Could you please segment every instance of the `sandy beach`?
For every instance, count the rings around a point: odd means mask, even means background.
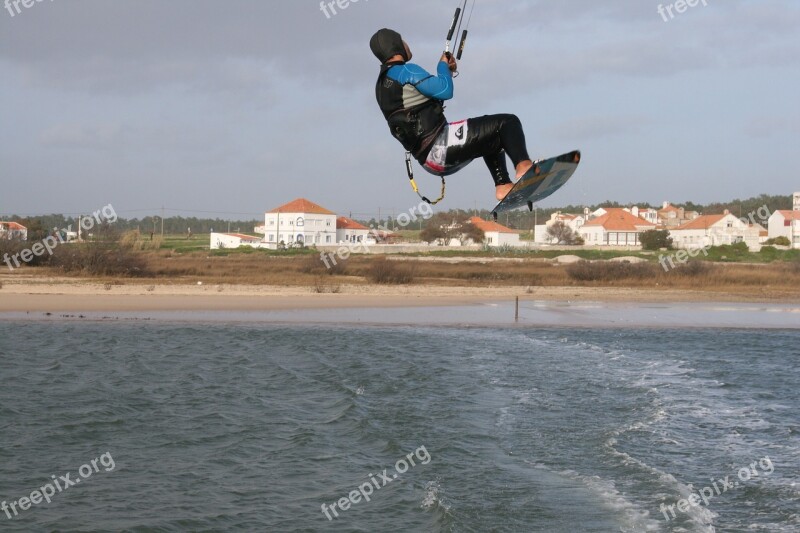
[[[226,311],[258,311],[298,309],[417,307],[440,306],[460,306],[491,302],[513,301],[517,296],[522,301],[585,302],[663,302],[798,303],[800,299],[797,294],[739,294],[727,292],[702,292],[686,290],[603,287],[489,287],[416,285],[394,286],[345,284],[337,287],[338,293],[317,294],[314,287],[290,286],[160,283],[156,284],[127,282],[118,284],[68,278],[54,278],[14,276],[13,280],[4,277],[0,291],[0,312],[181,311],[213,310]]]

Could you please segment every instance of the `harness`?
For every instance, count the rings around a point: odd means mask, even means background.
[[[443,102],[436,100],[430,100],[420,105],[409,108],[402,108],[389,112],[382,106],[381,90],[390,88],[384,86],[387,72],[391,67],[402,63],[392,63],[383,65],[376,86],[376,91],[392,135],[396,139],[402,144],[406,151],[405,158],[407,173],[413,190],[423,201],[431,205],[435,205],[444,199],[446,186],[444,175],[440,175],[442,182],[441,194],[438,199],[432,201],[420,192],[414,177],[412,157],[421,156],[421,151],[432,143],[446,124]],[[425,80],[420,80],[414,86],[420,83]]]

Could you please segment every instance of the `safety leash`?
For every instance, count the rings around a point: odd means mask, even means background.
[[[430,205],[435,205],[444,199],[446,191],[446,186],[445,177],[441,175],[442,184],[441,193],[438,199],[431,201],[425,196],[421,194],[415,180],[413,170],[412,157],[410,152],[406,152],[406,167],[409,179],[414,192],[418,194],[423,201]]]

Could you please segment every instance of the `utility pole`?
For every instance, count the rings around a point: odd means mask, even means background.
[[[164,208],[162,205],[161,212],[162,210],[161,219],[161,235],[163,239],[164,233]]]

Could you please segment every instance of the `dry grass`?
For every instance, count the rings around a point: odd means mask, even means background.
[[[395,261],[389,261],[384,255],[373,259],[368,268],[365,277],[370,281],[377,284],[400,285],[410,284],[414,278],[414,267],[407,264],[401,264]]]
[[[133,230],[125,233],[119,238],[119,243],[122,248],[138,251],[145,250],[157,250],[161,248],[163,241],[163,237],[160,235],[156,235],[151,239],[142,235],[139,230]]]
[[[354,256],[332,269],[326,269],[318,254],[310,255],[280,256],[261,253],[235,253],[223,256],[210,255],[206,252],[177,253],[169,250],[135,252],[148,274],[140,283],[151,284],[158,278],[180,283],[271,285],[308,287],[317,292],[337,292],[342,285],[377,283],[422,284],[444,286],[517,287],[562,286],[617,287],[706,291],[741,294],[800,295],[800,262],[760,265],[690,262],[666,273],[657,263],[632,264],[603,262],[588,262],[565,266],[539,261],[497,261],[489,263],[455,263],[416,261],[395,257],[389,260],[382,256]],[[72,275],[87,276],[86,270],[75,270]]]
[[[315,281],[313,288],[313,292],[320,294],[330,293],[331,294],[337,294],[341,292],[341,285],[333,283],[328,282],[324,276],[318,276]]]

